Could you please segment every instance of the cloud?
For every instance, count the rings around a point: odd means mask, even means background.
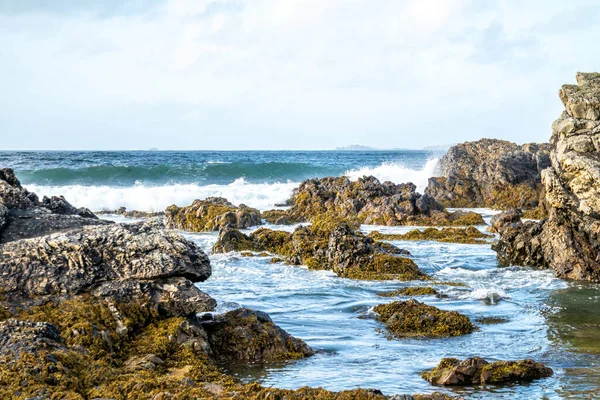
[[[323,1],[311,0],[205,0],[58,2],[25,1],[17,2],[0,1],[0,84],[8,95],[0,97],[0,129],[11,132],[6,148],[23,148],[52,135],[50,146],[84,148],[130,148],[147,139],[152,145],[139,144],[139,148],[324,148],[356,142],[384,147],[418,147],[431,144],[456,142],[488,136],[520,141],[547,140],[550,123],[561,109],[555,93],[560,84],[573,80],[574,72],[599,66],[600,54],[590,51],[600,34],[600,27],[590,23],[577,31],[548,28],[565,9],[564,2],[533,0],[524,4],[467,0],[380,1],[354,0]],[[568,10],[598,11],[585,1],[570,1]],[[103,133],[109,138],[128,138],[117,143],[88,138]]]

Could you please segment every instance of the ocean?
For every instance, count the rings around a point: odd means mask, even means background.
[[[131,210],[148,211],[160,211],[172,204],[182,206],[190,204],[194,199],[215,196],[225,197],[235,204],[241,203],[264,210],[286,200],[293,189],[303,180],[316,177],[347,175],[355,179],[364,175],[375,175],[381,180],[390,180],[394,182],[414,182],[422,192],[427,183],[427,178],[432,175],[440,152],[416,151],[186,151],[129,151],[125,152],[46,151],[42,152],[0,152],[0,166],[14,168],[21,182],[29,189],[41,195],[63,195],[73,204],[90,208],[94,211],[111,210],[124,206]]]
[[[419,267],[434,278],[435,286],[445,297],[426,296],[418,300],[445,310],[456,310],[470,317],[480,329],[472,334],[453,338],[389,340],[381,332],[382,326],[374,319],[373,306],[393,300],[378,296],[379,292],[415,285],[420,282],[360,281],[340,278],[331,272],[269,263],[269,257],[243,257],[237,253],[210,255],[213,273],[210,279],[196,285],[218,301],[217,313],[243,306],[267,312],[277,324],[308,343],[316,352],[315,356],[297,361],[239,368],[230,371],[242,380],[280,388],[319,387],[337,391],[359,387],[381,389],[385,394],[441,392],[478,399],[531,399],[600,398],[600,290],[598,285],[558,280],[551,271],[520,267],[500,267],[489,245],[471,245],[422,241],[393,241],[395,245],[410,251]],[[72,204],[96,210],[113,210],[123,205],[132,210],[159,211],[172,204],[183,206],[198,198],[222,196],[237,204],[242,203],[264,210],[284,201],[302,180],[314,177],[348,175],[352,180],[367,174],[398,183],[412,181],[422,193],[429,177],[434,175],[440,153],[420,151],[317,152],[275,151],[224,152],[220,151],[176,152],[151,151],[129,152],[4,152],[0,153],[0,166],[14,168],[23,185],[40,195],[64,195]],[[479,356],[491,361],[530,358],[543,362],[555,370],[553,377],[530,383],[481,387],[447,388],[432,387],[419,376],[423,370],[433,368],[444,357],[465,358]],[[208,253],[217,239],[217,232],[182,233]],[[364,232],[377,230],[389,233],[403,233],[415,227],[362,226]],[[490,325],[478,322],[483,317],[500,317],[506,322]],[[487,222],[497,211],[478,209]],[[120,222],[132,222],[127,217],[104,216]],[[293,230],[296,226],[268,226],[275,229]]]

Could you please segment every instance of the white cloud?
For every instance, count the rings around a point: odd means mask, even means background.
[[[111,148],[123,146],[174,148],[198,148],[196,132],[205,132],[201,143],[208,148],[237,148],[243,145],[258,148],[323,148],[355,142],[379,146],[402,147],[454,142],[488,136],[508,138],[515,141],[546,140],[551,122],[561,108],[555,94],[560,84],[572,81],[576,70],[598,69],[600,54],[592,51],[600,34],[600,25],[588,23],[574,31],[559,24],[563,15],[571,26],[578,12],[600,12],[592,1],[543,1],[482,3],[475,0],[370,1],[366,0],[319,1],[315,0],[170,0],[144,9],[144,2],[100,12],[97,8],[47,9],[0,10],[0,86],[7,95],[0,98],[0,129],[10,133],[4,141],[6,148],[44,147]]]

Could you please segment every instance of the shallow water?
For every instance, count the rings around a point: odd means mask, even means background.
[[[597,398],[600,394],[599,332],[600,312],[597,307],[600,296],[599,285],[584,285],[565,282],[555,278],[551,272],[520,267],[498,267],[495,256],[489,245],[466,245],[419,241],[397,241],[391,242],[410,251],[418,265],[438,281],[461,283],[468,286],[436,285],[449,298],[423,297],[418,299],[445,310],[456,310],[474,319],[491,316],[506,318],[510,322],[493,325],[478,324],[480,331],[456,338],[388,340],[381,332],[383,326],[373,319],[373,306],[394,300],[377,296],[378,292],[419,284],[419,282],[367,282],[342,279],[330,272],[269,263],[269,257],[246,258],[236,253],[211,256],[213,276],[198,286],[219,301],[217,312],[224,312],[240,306],[265,311],[284,329],[307,342],[318,353],[309,359],[242,368],[229,371],[245,381],[256,381],[264,385],[282,388],[321,387],[335,391],[354,388],[377,388],[388,394],[442,392],[458,394],[475,399]],[[555,370],[553,377],[521,385],[455,388],[432,387],[419,376],[420,372],[433,367],[444,357],[466,358],[477,355],[493,361],[531,358],[545,363]],[[208,252],[216,240],[216,233],[184,234]],[[400,233],[412,228],[363,226],[364,231],[377,230]],[[488,220],[492,213],[482,210]]]

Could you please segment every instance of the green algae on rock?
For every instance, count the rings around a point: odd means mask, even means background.
[[[492,236],[481,232],[476,228],[471,226],[466,228],[446,228],[438,229],[433,227],[422,230],[416,229],[404,234],[383,234],[377,231],[371,232],[368,236],[376,240],[432,240],[442,242],[466,244],[490,244],[486,239],[492,238]]]
[[[473,357],[461,361],[454,358],[448,358],[442,359],[438,366],[434,370],[423,372],[421,376],[432,384],[445,386],[460,385],[485,384],[491,384],[511,382],[522,382],[549,377],[553,375],[552,369],[547,367],[543,364],[529,359],[514,361],[498,361],[490,363],[479,357]]]
[[[229,225],[242,229],[261,224],[261,217],[260,212],[256,209],[248,207],[242,204],[238,208],[224,198],[214,197],[210,197],[204,200],[196,200],[189,206],[184,207],[170,206],[165,210],[165,223],[168,228],[177,229],[193,232],[213,231],[217,231],[223,227]]]
[[[390,337],[400,338],[405,337],[442,337],[457,336],[471,333],[476,329],[468,317],[455,311],[446,311],[411,299],[407,301],[396,301],[391,303],[378,305],[373,310],[378,314],[377,320],[385,324]]]
[[[501,317],[480,317],[475,320],[476,322],[481,324],[488,325],[501,324],[509,322],[509,319]]]
[[[266,251],[281,256],[289,265],[305,265],[312,269],[331,270],[341,277],[366,280],[412,280],[417,279],[428,280],[428,276],[420,271],[412,259],[397,255],[407,253],[391,245],[382,245],[358,231],[358,222],[330,216],[320,216],[314,219],[313,225],[300,227],[292,233],[261,228],[247,235],[229,227],[220,231],[219,238],[213,249],[214,254],[235,251],[250,251],[255,252]]]

